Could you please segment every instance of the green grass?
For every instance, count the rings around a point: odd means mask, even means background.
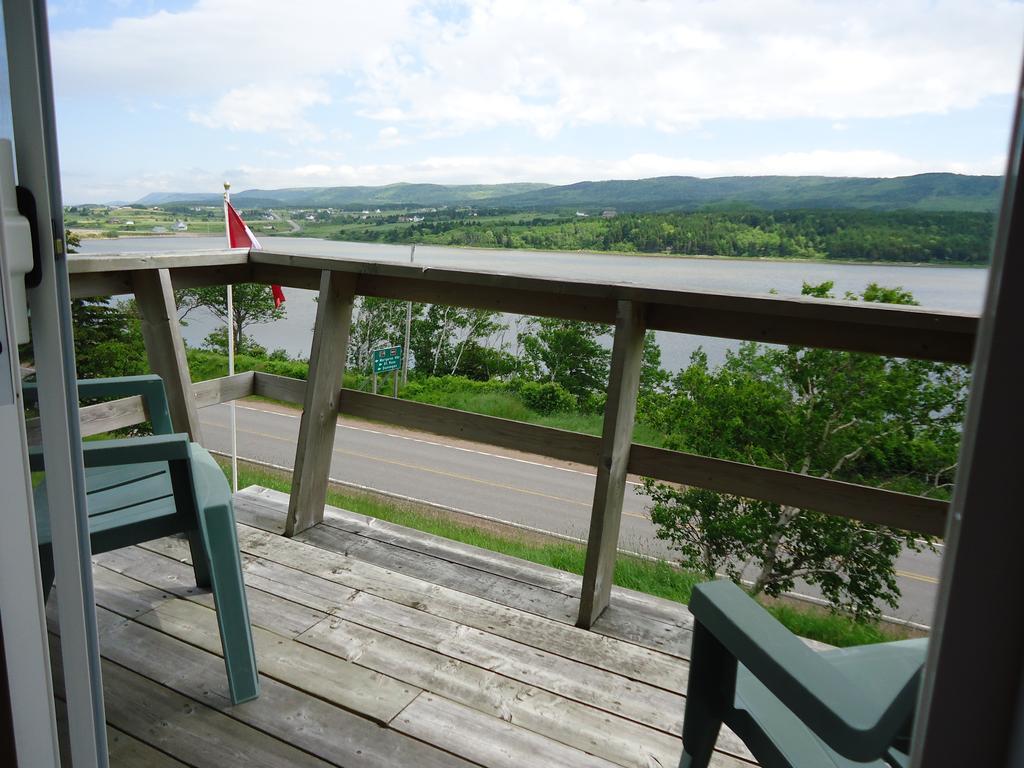
[[[826,610],[803,606],[797,607],[791,603],[777,602],[766,606],[770,613],[795,634],[814,639],[831,645],[843,647],[876,643],[909,638],[913,633],[895,625],[862,623],[854,620],[847,616],[831,613]]]
[[[579,575],[583,573],[586,548],[573,542],[555,540],[528,533],[500,532],[420,511],[401,504],[378,499],[367,495],[329,488],[326,501],[330,505],[420,531]],[[847,617],[810,606],[797,605],[787,602],[772,601],[767,608],[779,621],[796,634],[835,646],[843,647],[907,638],[911,633],[889,625],[859,623]],[[705,580],[701,575],[674,567],[666,563],[625,556],[617,558],[613,580],[616,585],[682,603],[688,603],[693,586]],[[258,485],[287,493],[292,489],[288,473],[239,462],[239,486]],[[227,476],[230,472],[229,464],[218,459]]]
[[[411,398],[417,401],[474,413],[593,435],[601,435],[604,415],[595,413],[564,413],[540,414],[526,406],[519,397],[509,392],[493,391],[479,391],[472,388],[426,392],[424,396]],[[663,435],[645,424],[636,424],[634,431],[634,442],[660,447],[663,441]]]

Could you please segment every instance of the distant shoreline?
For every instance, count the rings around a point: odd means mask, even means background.
[[[706,260],[765,263],[794,263],[881,266],[924,267],[959,269],[988,269],[989,263],[954,263],[938,261],[907,262],[899,261],[835,259],[822,258],[818,259],[802,258],[737,256],[657,253],[646,252],[535,249],[531,248],[518,248],[512,249],[483,246],[448,245],[429,243],[417,243],[417,247],[443,248],[459,250],[475,250],[508,253],[523,252],[536,253],[583,254],[591,256],[603,256],[674,259],[683,260]],[[217,237],[209,233],[144,233],[115,237],[81,235],[82,239],[93,241],[108,240],[112,242],[159,238],[164,239],[206,237]],[[319,239],[328,242],[360,245],[411,246],[411,243],[381,243],[373,241],[338,240],[290,234],[272,235],[276,237],[303,239]]]

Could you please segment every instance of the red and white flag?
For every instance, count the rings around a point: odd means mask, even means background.
[[[229,201],[225,200],[225,209],[227,221],[228,244],[230,248],[238,248],[261,249],[261,245],[251,230],[233,207]],[[271,287],[276,309],[286,300],[280,285],[272,285]]]

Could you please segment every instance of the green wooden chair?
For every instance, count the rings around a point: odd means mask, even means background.
[[[721,725],[725,724],[738,734],[764,768],[800,767],[909,766],[908,751],[919,684],[926,653],[926,640],[912,640],[816,652],[785,628],[731,581],[720,581],[696,586],[690,604],[695,623],[683,732],[683,752],[679,768],[703,768],[708,765]]]
[[[84,380],[78,382],[79,398],[103,398],[142,395],[155,434],[136,438],[84,442],[83,447],[91,548],[97,554],[177,533],[187,533],[197,586],[212,588],[232,703],[238,704],[259,695],[259,683],[229,487],[222,471],[207,451],[183,434],[174,434],[162,380],[154,375]],[[50,524],[44,480],[34,493],[44,594],[48,595],[54,579]],[[35,400],[34,386],[25,386],[26,403]],[[42,469],[41,454],[33,453],[33,470]]]

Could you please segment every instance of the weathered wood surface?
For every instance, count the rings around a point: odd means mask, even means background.
[[[282,530],[287,502],[282,495],[252,487],[236,495],[239,535],[263,695],[239,707],[230,706],[211,594],[194,586],[187,541],[171,537],[97,556],[94,569],[104,665],[117,671],[108,676],[108,707],[120,697],[110,721],[144,750],[154,748],[188,764],[222,766],[248,759],[252,748],[265,753],[252,764],[415,765],[425,768],[548,764],[634,768],[673,765],[678,761],[687,661],[644,646],[575,628],[571,611],[558,620],[504,605],[500,598],[518,589],[551,595],[556,612],[573,585],[529,564],[517,572],[511,559],[410,531],[331,508],[325,511],[330,546],[285,537],[246,523]],[[742,768],[749,754],[732,733],[723,732],[712,766]],[[490,599],[430,576],[438,573],[459,579],[470,572],[489,584]],[[625,594],[598,623],[615,610],[628,613],[643,603],[629,603]],[[672,619],[682,606],[659,612],[652,605],[647,612]],[[183,743],[193,722],[199,729],[194,743]],[[688,636],[688,629],[662,623],[663,628]],[[222,743],[214,749],[208,744],[223,727]]]
[[[817,511],[933,535],[943,535],[948,507],[944,501],[839,481],[633,443],[628,454],[629,474],[813,509]],[[596,436],[513,421],[343,388],[339,414],[592,466],[597,466],[601,440]],[[257,372],[253,393],[301,404],[306,385],[301,380]]]
[[[132,622],[106,637],[103,650],[105,656],[185,695],[289,744],[339,766],[366,766],[374,768],[392,768],[397,765],[413,765],[424,768],[469,768],[469,764],[428,744],[410,738],[309,694],[298,688],[261,675],[261,696],[241,707],[231,707],[225,683],[217,683],[223,676],[221,658],[151,628]]]
[[[321,275],[320,290],[309,365],[309,377],[305,391],[293,472],[293,484],[285,535],[292,536],[320,522],[325,501],[337,423],[341,385],[348,352],[348,342],[355,292],[355,276],[325,271]]]
[[[165,269],[152,269],[133,272],[133,286],[137,304],[141,317],[141,329],[145,344],[150,370],[162,377],[167,396],[172,423],[178,432],[187,432],[193,442],[203,442],[174,296],[169,272]]]
[[[255,377],[254,372],[250,371],[194,383],[192,387],[194,400],[197,408],[201,408],[243,398],[254,394],[254,385]]]
[[[298,538],[311,546],[301,549],[283,546],[279,534],[282,529],[283,506],[254,499],[244,491],[236,496],[236,516],[240,522],[262,529],[268,533],[251,533],[242,526],[239,543],[244,552],[303,569],[303,558],[309,558],[304,569],[309,571],[316,562],[316,574],[361,589],[374,592],[374,583],[383,580],[379,571],[364,574],[357,572],[369,563],[387,571],[398,572],[456,592],[490,601],[557,622],[574,625],[578,611],[578,600],[560,591],[537,586],[490,572],[483,562],[467,565],[440,557],[423,557],[423,551],[393,546],[323,524]],[[595,632],[685,659],[689,655],[692,620],[685,608],[652,598],[652,602],[667,603],[663,611],[652,610],[642,601],[624,601],[620,610],[609,609],[593,628]],[[356,555],[351,564],[338,568],[329,557],[322,554],[324,548]]]
[[[265,250],[251,252],[250,262],[319,270],[335,270],[359,275],[360,290],[397,298],[476,306],[492,290],[502,295],[503,311],[613,322],[617,301],[630,301],[648,305],[648,326],[653,329],[777,343],[788,343],[954,362],[970,362],[978,322],[975,315],[927,310],[917,307],[856,304],[803,297],[759,296],[640,287],[629,284],[525,276],[451,268],[352,260]],[[530,308],[516,309],[517,297],[540,296]],[[401,290],[385,288],[402,280],[408,281]],[[590,307],[585,318],[580,315],[580,301]],[[422,286],[413,298],[414,282]]]
[[[932,535],[944,535],[949,504],[944,501],[834,480],[641,445],[633,444],[628,470],[637,475],[811,509],[825,513]]]
[[[141,765],[150,768],[188,768],[185,764],[159,751],[140,740],[108,724],[107,729],[108,755],[110,768],[136,768]],[[56,698],[55,702],[59,744],[62,757],[70,765],[70,745],[68,739],[68,728],[66,704],[63,699]]]
[[[79,409],[81,435],[86,436],[99,434],[143,423],[150,417],[145,409],[145,400],[140,396],[131,396],[101,403],[84,406]],[[229,377],[221,377],[192,384],[193,396],[197,409],[249,396],[254,393],[254,372],[245,372]],[[26,421],[29,445],[39,443],[39,418],[33,418]]]
[[[146,421],[148,416],[145,410],[144,399],[140,396],[131,396],[106,402],[80,407],[79,412],[81,433],[83,437],[132,426]],[[39,417],[26,420],[27,441],[29,445],[38,445],[41,439],[40,422]]]
[[[608,606],[618,549],[622,510],[637,403],[643,354],[646,307],[635,303],[623,301],[618,306],[594,493],[577,625],[589,630]]]
[[[189,267],[212,268],[227,265],[249,264],[248,251],[240,249],[203,249],[190,251],[171,251],[160,253],[139,252],[99,254],[75,254],[68,258],[68,271],[76,280],[78,275],[139,270],[176,269]]]
[[[341,570],[332,556],[316,548],[243,526],[241,530],[246,584],[326,613],[339,613],[360,594],[369,595],[500,636],[521,645],[546,651],[670,691],[681,692],[686,686],[686,666],[675,659],[647,648],[592,632],[581,631],[566,623],[522,612],[489,600],[432,584],[367,563],[351,561]],[[181,540],[166,539],[145,546],[177,558],[188,558],[188,546]]]
[[[101,663],[107,723],[188,765],[213,767],[241,765],[263,768],[275,768],[282,765],[321,768],[331,765],[289,744],[243,724],[229,716],[201,704],[194,699],[179,694],[144,675],[104,658]],[[60,662],[54,662],[55,678],[61,675]],[[52,638],[51,647],[57,648],[57,638]],[[51,653],[51,658],[61,655]]]
[[[649,305],[648,324],[653,329],[777,343],[796,344],[955,362],[970,362],[977,322],[976,316],[911,307],[866,305],[799,297],[754,296],[639,287],[635,285],[513,275],[460,269],[342,259],[265,250],[246,255],[243,251],[79,256],[69,260],[73,295],[98,295],[97,290],[124,293],[126,274],[160,268],[191,270],[182,275],[182,281],[200,282],[199,271],[248,262],[251,280],[311,288],[320,269],[357,275],[360,294],[498,309],[502,311],[612,322],[617,301],[631,301]],[[97,275],[107,274],[112,278],[98,282]]]
[[[254,394],[260,396],[267,397],[301,405],[304,401],[307,382],[304,380],[256,371],[254,381]]]
[[[323,525],[335,528],[442,560],[460,564],[480,571],[578,598],[581,591],[581,577],[556,569],[407,528],[327,505]],[[692,616],[685,605],[619,587],[612,587],[614,602],[624,607],[613,617],[606,616],[601,622],[601,630],[613,638],[624,634],[631,644],[638,641],[656,627],[671,637],[688,637],[693,624]],[[269,489],[254,487],[240,491],[236,498],[236,508],[240,519],[273,531],[275,524],[279,527],[288,495]],[[652,672],[651,682],[657,684],[668,671],[662,668]],[[645,634],[630,632],[630,625],[646,628]],[[588,658],[592,658],[597,649],[587,648]],[[592,637],[586,633],[576,633],[577,637]]]

